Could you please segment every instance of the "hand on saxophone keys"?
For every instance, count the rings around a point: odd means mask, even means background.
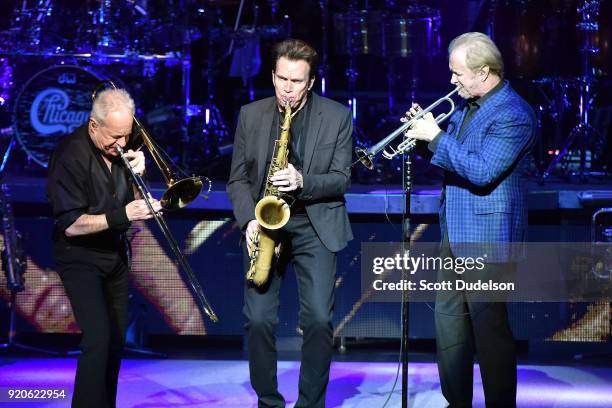
[[[254,242],[256,234],[260,231],[260,225],[257,220],[253,219],[247,225],[246,231],[245,236],[246,234],[246,238],[247,250],[250,257],[253,250]]]
[[[286,168],[275,172],[270,179],[273,185],[277,187],[280,192],[288,192],[293,191],[299,189],[303,187],[303,178],[300,172],[289,162]]]
[[[429,142],[435,138],[441,130],[436,121],[432,113],[428,112],[421,118],[417,120],[405,131],[405,135],[410,138]],[[403,122],[406,122],[419,113],[423,109],[417,104],[413,102],[411,109],[406,112],[406,116],[399,119]]]

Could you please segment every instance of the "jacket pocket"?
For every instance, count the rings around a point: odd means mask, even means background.
[[[332,141],[332,142],[322,144],[315,147],[315,150],[320,151],[318,150],[322,150],[329,149],[335,147],[336,143],[336,141]]]
[[[510,200],[486,200],[484,201],[476,201],[474,204],[474,214],[483,214],[506,213],[512,213],[512,204]]]
[[[345,204],[343,201],[336,201],[332,202],[328,202],[327,205],[329,209],[334,208],[342,206]]]

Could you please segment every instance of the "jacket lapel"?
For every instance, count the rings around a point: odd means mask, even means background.
[[[304,157],[303,170],[304,174],[308,173],[312,160],[316,144],[319,136],[319,132],[322,122],[322,113],[320,102],[320,97],[314,93],[311,93],[312,103],[311,112],[306,135],[306,142],[304,150]]]
[[[267,169],[266,166],[268,152],[272,128],[273,116],[277,108],[276,105],[276,99],[272,96],[269,103],[265,104],[262,112],[259,112],[259,128],[256,134],[260,139],[257,144],[257,170],[258,178],[263,181],[266,176]]]
[[[479,108],[473,116],[470,122],[464,130],[460,137],[459,141],[463,144],[468,135],[472,134],[474,125],[479,127],[483,124],[480,121],[480,117],[490,115],[491,111],[496,109],[497,105],[497,99],[507,92],[509,86],[506,82],[501,89],[489,98],[481,108]],[[467,111],[465,109],[462,115],[462,123]]]
[[[478,116],[478,115],[482,113],[481,111],[486,108],[481,108],[473,115],[470,122],[465,128],[462,133],[457,135],[459,142],[463,144],[465,140],[470,133],[471,129],[474,125]],[[462,113],[461,122],[461,124],[462,124],[468,111],[468,108],[465,108]],[[462,127],[460,124],[459,129]]]

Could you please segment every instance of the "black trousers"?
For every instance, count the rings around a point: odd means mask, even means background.
[[[287,225],[283,228],[284,240],[283,258],[293,263],[298,285],[299,305],[299,324],[303,331],[302,355],[299,382],[299,395],[295,408],[321,408],[325,406],[325,398],[332,355],[333,340],[332,319],[336,263],[336,254],[330,251],[322,244],[305,214],[293,215]],[[251,383],[258,396],[258,407],[285,407],[285,400],[278,390],[277,375],[276,329],[278,321],[279,297],[282,275],[272,274],[268,285],[262,290],[246,284],[244,313],[247,319],[246,325]],[[248,256],[244,248],[245,272],[248,268]]]
[[[89,260],[95,260],[95,264],[75,261],[63,262],[58,259],[58,271],[71,304],[75,318],[82,332],[82,339],[80,345],[81,352],[78,361],[71,408],[114,408],[116,404],[117,385],[122,351],[124,345],[128,314],[128,265],[125,257],[112,254],[107,256],[96,256]]]
[[[452,408],[461,408],[472,407],[474,354],[478,357],[487,408],[516,408],[517,369],[515,344],[508,320],[506,303],[474,301],[466,291],[441,291],[437,293],[435,309],[435,320],[438,364],[442,393]],[[487,264],[481,275],[493,274],[497,276],[511,274],[516,264]],[[452,256],[447,236],[443,236],[441,252],[442,258]],[[439,279],[452,279],[457,276],[454,271],[440,272]]]

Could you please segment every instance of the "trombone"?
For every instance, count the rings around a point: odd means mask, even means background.
[[[382,151],[383,157],[389,160],[400,154],[406,153],[412,150],[416,143],[416,139],[407,138],[400,143],[396,148],[389,146],[391,142],[408,129],[418,120],[422,118],[443,102],[447,102],[451,105],[448,112],[438,115],[434,120],[439,124],[445,120],[455,111],[456,107],[454,102],[451,97],[461,89],[457,86],[455,89],[443,97],[439,99],[423,110],[420,111],[375,145],[367,149],[358,147],[354,150],[359,162],[371,170],[374,168],[374,158]]]
[[[133,115],[133,120],[137,127],[142,137],[143,144],[147,147],[154,161],[161,173],[167,186],[167,189],[160,200],[162,207],[166,210],[173,210],[183,208],[200,195],[204,182],[208,185],[207,192],[210,192],[212,185],[210,179],[205,177],[193,176],[187,176],[181,179],[170,166],[169,161],[176,167],[165,151],[162,149],[148,133],[137,118]],[[112,80],[103,80],[95,89],[92,94],[92,101],[96,98],[98,91],[108,84],[114,89],[118,89]]]
[[[166,181],[168,188],[164,193],[160,201],[162,208],[169,210],[182,208],[192,201],[199,195],[203,185],[202,177],[193,176],[178,180],[176,174],[172,170],[168,162],[161,155],[167,155],[154,141],[134,115],[133,119],[143,137],[143,143],[148,149]],[[174,237],[161,213],[154,210],[152,202],[152,196],[142,177],[135,173],[124,154],[124,149],[117,144],[115,148],[133,180],[142,198],[146,203],[151,213],[155,219],[162,233],[168,242],[173,253],[181,269],[184,273],[193,294],[201,311],[209,317],[211,321],[217,322],[218,318],[208,301],[196,276]],[[112,81],[104,81],[92,92],[92,101],[96,98],[97,92],[106,84],[110,84],[112,88],[118,89]],[[208,178],[208,192],[212,184]]]

